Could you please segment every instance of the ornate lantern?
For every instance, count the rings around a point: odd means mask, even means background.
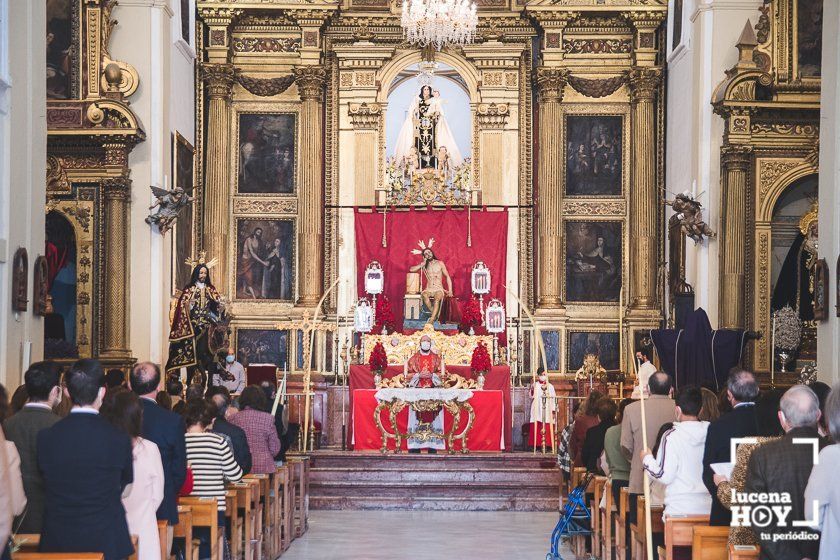
[[[361,298],[357,303],[354,315],[354,331],[361,333],[369,333],[373,329],[374,323],[374,318],[373,309],[369,301],[365,298]]]
[[[477,261],[472,269],[471,278],[471,284],[472,292],[476,295],[485,295],[490,293],[491,279],[490,269],[482,261]]]
[[[370,295],[377,295],[382,293],[384,289],[384,272],[379,262],[374,260],[375,261],[370,262],[365,271],[364,280],[364,284],[365,292]]]
[[[505,329],[505,321],[506,317],[504,307],[502,303],[499,299],[495,298],[489,302],[485,312],[485,327],[489,333],[496,334],[503,332]]]

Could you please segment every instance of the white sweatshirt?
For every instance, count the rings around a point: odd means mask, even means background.
[[[656,458],[650,455],[646,456],[643,463],[644,468],[651,477],[666,486],[664,502],[664,515],[707,515],[711,508],[711,497],[702,480],[704,446],[709,423],[705,421],[687,421],[675,423],[673,428],[663,435]]]

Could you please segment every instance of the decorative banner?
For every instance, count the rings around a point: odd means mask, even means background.
[[[382,264],[385,278],[384,293],[391,301],[398,330],[402,330],[404,296],[406,292],[406,276],[410,267],[422,263],[421,257],[412,254],[410,250],[418,248],[418,241],[435,239],[433,250],[437,259],[444,263],[453,282],[453,293],[462,306],[471,296],[471,276],[473,265],[482,260],[494,274],[489,296],[503,300],[505,296],[508,212],[475,211],[471,213],[472,246],[467,246],[468,226],[466,210],[417,210],[389,212],[385,223],[388,246],[382,247],[383,221],[381,212],[364,212],[357,209],[355,216],[356,250],[359,297],[364,295],[364,277],[367,264],[374,260]]]

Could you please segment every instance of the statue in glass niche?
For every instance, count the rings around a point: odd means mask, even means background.
[[[798,312],[799,318],[803,321],[814,321],[815,265],[818,258],[818,203],[814,201],[809,212],[802,217],[799,223],[799,231],[786,256],[774,290],[771,307],[773,311],[789,306]]]

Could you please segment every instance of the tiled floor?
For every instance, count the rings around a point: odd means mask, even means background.
[[[310,528],[303,537],[294,541],[281,560],[483,560],[543,560],[548,552],[550,534],[558,518],[558,513],[415,511],[317,511],[310,511]],[[564,548],[563,560],[573,560],[574,556]]]

